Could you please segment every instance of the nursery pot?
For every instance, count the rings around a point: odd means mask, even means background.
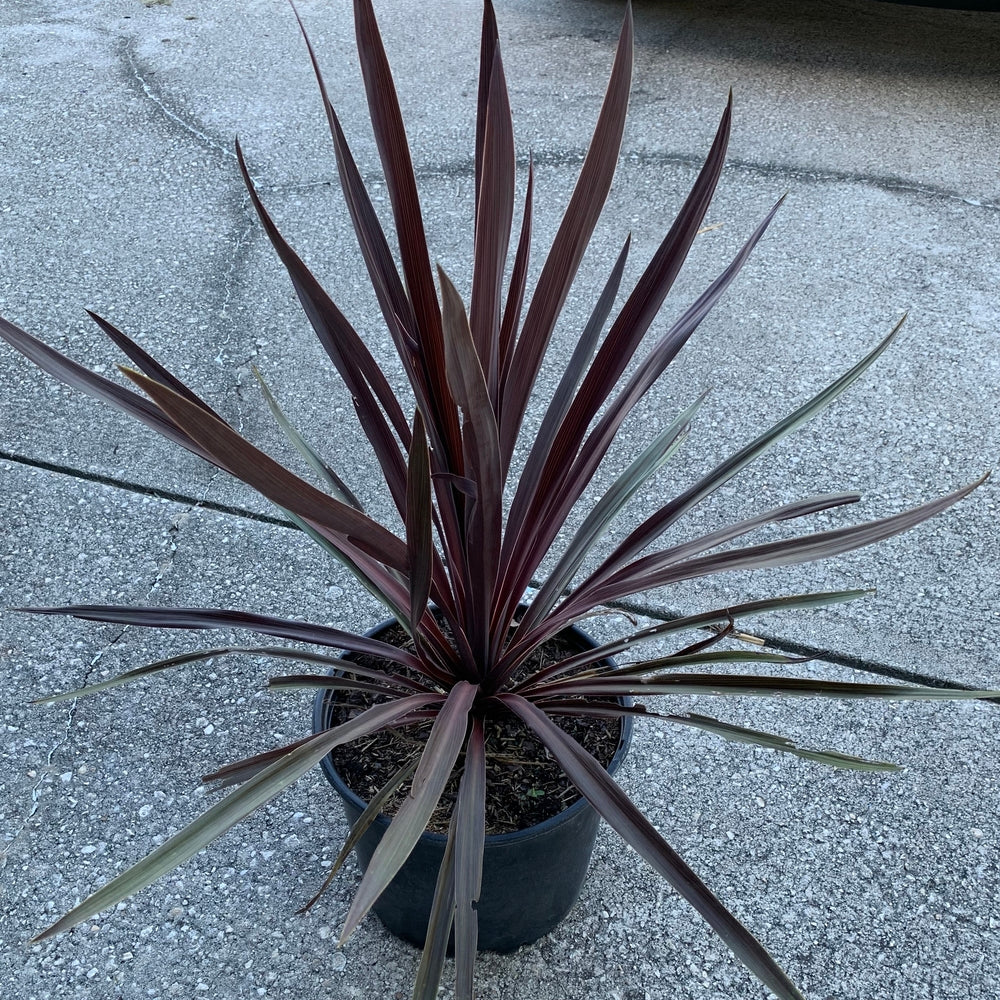
[[[507,953],[550,932],[562,919],[579,896],[594,847],[600,816],[582,797],[558,814],[525,830],[486,836],[481,891],[478,907],[478,949]],[[424,832],[406,862],[373,906],[378,918],[392,934],[422,947],[447,837],[443,834]],[[321,761],[324,773],[341,798],[348,824],[354,825],[367,804],[347,786],[328,755]],[[389,826],[390,818],[380,814],[355,848],[361,864],[366,870],[377,845]],[[314,703],[313,728],[315,733],[330,727],[335,691],[319,691]],[[619,746],[607,770],[613,776],[624,758],[632,737],[632,717],[624,716]],[[597,645],[582,631],[572,626],[561,634],[584,649]],[[393,623],[390,619],[367,633],[375,637]]]

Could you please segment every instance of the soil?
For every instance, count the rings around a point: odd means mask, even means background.
[[[536,736],[516,716],[506,713],[485,719],[487,797],[486,802],[486,833],[492,835],[524,829],[557,815],[581,796]],[[335,767],[347,785],[367,803],[403,765],[420,753],[432,725],[428,722],[397,729],[389,729],[336,748],[331,754]],[[606,768],[620,745],[622,720],[551,715],[551,719],[586,748]],[[328,724],[339,724],[383,698],[364,692],[330,692]],[[427,828],[433,832],[446,833],[463,766],[461,756]],[[542,646],[525,668],[531,672],[582,648],[574,636],[558,636]],[[351,653],[346,658],[375,669],[399,671],[399,667],[377,657]],[[399,625],[391,625],[378,638],[404,648],[411,642]],[[392,817],[408,791],[406,782],[382,811]]]

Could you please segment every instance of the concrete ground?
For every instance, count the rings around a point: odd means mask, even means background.
[[[781,194],[789,198],[753,260],[630,426],[608,476],[648,432],[712,385],[696,431],[657,488],[666,492],[748,439],[847,368],[909,311],[900,341],[844,400],[733,483],[689,530],[796,495],[854,488],[867,497],[852,518],[894,512],[981,476],[1000,456],[1000,111],[1000,16],[852,0],[637,2],[632,110],[614,190],[552,352],[561,356],[630,229],[632,282],[666,229],[707,148],[731,86],[736,110],[730,157],[708,223],[657,329],[697,294]],[[253,362],[374,512],[386,506],[349,411],[245,199],[231,146],[237,132],[274,218],[384,359],[390,356],[343,208],[305,51],[284,1],[23,0],[0,7],[0,313],[87,364],[111,371],[118,359],[82,311],[88,306],[125,328],[266,448],[282,448],[248,369]],[[333,947],[358,873],[351,868],[307,919],[293,915],[321,880],[345,830],[339,807],[318,769],[249,821],[135,899],[50,943],[28,945],[31,935],[196,815],[205,804],[196,776],[309,729],[307,696],[263,694],[267,663],[223,662],[67,706],[29,707],[29,699],[189,648],[198,638],[5,613],[0,634],[3,730],[0,772],[0,979],[14,998],[406,997],[419,955],[368,920],[342,952]],[[680,705],[824,747],[906,763],[901,774],[838,772],[684,731],[641,729],[620,780],[672,843],[768,947],[812,1000],[995,1000],[1000,990],[1000,716],[990,704],[880,705],[740,702]],[[0,606],[89,602],[225,605],[364,628],[382,616],[340,571],[248,491],[111,411],[51,382],[8,349],[0,350]],[[995,479],[951,512],[906,536],[829,564],[714,579],[642,598],[647,616],[808,589],[878,587],[877,597],[827,611],[759,621],[758,634],[824,655],[801,669],[823,676],[999,686],[1000,556]],[[555,933],[511,956],[481,956],[479,997],[731,1000],[765,993],[702,922],[605,829],[581,901]],[[496,0],[523,170],[530,149],[537,165],[536,267],[568,197],[603,93],[623,6],[601,0]],[[408,125],[435,259],[467,290],[478,18],[477,0],[377,4]],[[357,159],[386,207],[354,54],[349,4],[299,0]]]

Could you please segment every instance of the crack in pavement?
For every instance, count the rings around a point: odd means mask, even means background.
[[[823,169],[788,163],[766,162],[728,157],[724,169],[810,184],[855,184],[889,192],[912,194],[931,199],[955,202],[992,212],[1000,212],[1000,202],[960,192],[956,190],[892,175],[835,169]],[[201,128],[196,120],[171,107],[171,102],[153,87],[149,79],[152,74],[144,67],[135,50],[135,40],[121,39],[119,47],[133,79],[143,93],[167,119],[208,148],[236,162],[235,151]],[[691,166],[699,170],[705,160],[702,153],[632,150],[622,147],[618,165],[636,165],[660,168],[667,166]],[[578,167],[584,160],[585,150],[536,150],[517,156],[517,168],[526,170],[530,159],[538,167]],[[417,178],[454,177],[473,177],[474,161],[469,157],[435,164],[413,164]],[[335,183],[329,180],[318,179],[294,184],[261,185],[261,190],[303,190]],[[363,174],[364,184],[384,182],[381,173]]]
[[[131,77],[143,94],[169,122],[177,126],[188,137],[194,137],[200,145],[237,163],[235,151],[200,127],[197,121],[175,109],[167,99],[150,82],[151,73],[143,64],[137,53],[135,39],[121,39],[118,46],[120,58],[127,64]],[[233,235],[229,242],[228,265],[217,281],[221,291],[217,314],[220,319],[229,319],[229,309],[234,299],[240,276],[248,261],[247,250],[259,225],[255,212],[249,211],[250,197],[243,190],[237,205],[233,205]],[[223,348],[232,341],[225,328],[217,338],[214,362],[219,367],[223,362]],[[237,368],[237,381],[233,387],[238,400],[242,398],[241,393],[244,383],[243,367],[247,367],[256,355],[256,350]],[[242,430],[245,418],[241,407],[238,417],[237,429]],[[209,486],[214,483],[219,474],[218,470],[210,481]],[[261,191],[269,190],[268,185],[260,185]],[[191,503],[199,503],[191,498]]]
[[[220,318],[229,318],[228,309],[233,300],[235,289],[239,282],[239,276],[247,262],[246,250],[252,244],[251,235],[259,228],[256,216],[252,215],[244,224],[232,242],[232,247],[229,266],[222,280],[223,290],[222,299],[218,312]],[[242,200],[241,208],[244,212],[249,203],[249,199],[245,194]],[[215,362],[219,362],[218,355]]]
[[[40,811],[45,789],[58,770],[54,765],[55,756],[72,742],[71,734],[76,716],[79,699],[74,698],[69,702],[61,731],[48,750],[30,792],[30,804],[24,814],[14,822],[12,833],[0,849],[0,874],[5,870],[9,857],[21,840],[31,821]],[[177,550],[177,537],[192,513],[190,508],[181,511],[173,517],[167,529],[166,538],[161,548],[166,550],[166,554],[158,560],[156,573],[152,582],[142,596],[141,603],[147,603],[171,570]],[[96,651],[88,663],[78,687],[84,687],[93,682],[94,675],[104,657],[117,645],[133,626],[124,625]]]
[[[236,158],[235,152],[200,128],[192,121],[178,111],[173,110],[149,82],[150,72],[145,70],[136,50],[134,39],[121,38],[117,46],[120,56],[127,65],[132,78],[146,98],[170,121],[186,133],[196,138],[201,144],[235,162]]]

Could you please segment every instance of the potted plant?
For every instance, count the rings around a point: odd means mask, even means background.
[[[413,395],[410,415],[361,338],[282,236],[259,199],[238,144],[236,153],[251,200],[332,363],[346,384],[404,530],[396,533],[367,515],[342,479],[287,421],[265,386],[264,395],[319,486],[297,476],[243,438],[223,417],[107,320],[92,316],[135,366],[122,371],[145,395],[87,370],[4,319],[0,336],[50,374],[105,400],[263,493],[388,608],[392,622],[372,635],[236,610],[78,605],[25,611],[164,628],[239,628],[344,654],[281,646],[200,649],[46,701],[92,693],[172,667],[242,651],[306,663],[310,672],[275,677],[272,686],[320,689],[316,733],[225,767],[205,779],[235,788],[191,824],[38,935],[49,938],[126,898],[191,856],[323,760],[334,776],[330,753],[364,736],[384,739],[380,773],[360,759],[372,788],[368,797],[346,795],[352,827],[343,855],[358,844],[367,865],[341,933],[344,942],[389,889],[404,891],[383,919],[406,906],[406,881],[415,879],[416,930],[396,929],[424,943],[414,997],[435,997],[451,941],[457,997],[471,999],[476,948],[512,946],[489,930],[497,878],[495,806],[527,812],[532,794],[502,789],[495,748],[511,737],[525,742],[578,801],[544,819],[516,816],[518,848],[501,852],[510,872],[523,875],[539,829],[582,827],[583,874],[599,815],[687,900],[775,995],[790,1000],[802,995],[752,934],[719,902],[620,789],[611,774],[635,717],[696,728],[837,766],[885,771],[894,765],[808,748],[699,714],[664,715],[641,699],[670,694],[923,699],[1000,697],[994,692],[821,681],[753,673],[753,665],[795,663],[786,656],[734,644],[739,620],[779,609],[818,607],[857,598],[862,591],[793,595],[706,610],[598,645],[574,632],[574,624],[635,593],[732,569],[770,567],[829,557],[895,535],[948,508],[982,481],[876,521],[753,544],[741,541],[755,529],[856,502],[856,493],[807,497],[680,543],[660,541],[682,516],[851,386],[890,345],[895,330],[847,373],[643,518],[610,552],[598,546],[613,519],[683,443],[702,400],[695,400],[643,448],[559,545],[570,512],[580,504],[620,427],[736,276],[779,207],[768,213],[729,265],[650,348],[642,343],[700,228],[723,166],[732,113],[727,104],[707,159],[671,228],[602,338],[618,294],[629,246],[627,240],[532,435],[521,427],[550,339],[610,187],[623,131],[631,75],[632,15],[627,9],[609,84],[580,177],[530,297],[526,293],[534,185],[530,165],[518,238],[514,247],[515,157],[508,97],[492,5],[485,0],[477,109],[474,253],[468,309],[446,273],[432,270],[409,152],[389,67],[369,0],[354,0],[363,79],[398,236],[398,267],[309,49],[329,121],[341,185],[373,287]],[[651,641],[676,642],[669,654],[636,659],[632,651]],[[538,925],[548,930],[578,891],[572,888]],[[751,664],[750,675],[711,671],[733,661]],[[555,882],[569,864],[557,848]],[[417,856],[434,858],[415,876]]]

